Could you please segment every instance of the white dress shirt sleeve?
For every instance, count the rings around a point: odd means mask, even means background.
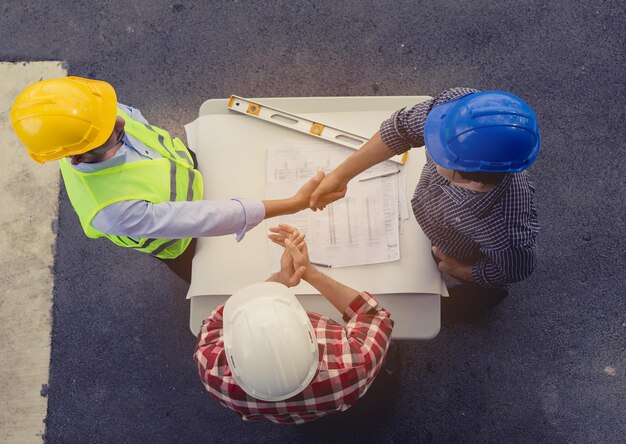
[[[160,238],[175,239],[217,236],[236,233],[236,240],[240,241],[247,231],[259,224],[265,218],[265,210],[262,201],[241,199],[219,201],[202,200],[187,202],[164,202],[156,204],[145,201],[134,200],[117,202],[106,207],[99,211],[90,223],[94,228],[106,234],[136,238]]]

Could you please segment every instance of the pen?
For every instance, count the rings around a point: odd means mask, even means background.
[[[398,168],[398,170],[391,172],[379,174],[374,175],[366,177],[362,179],[359,179],[359,182],[365,181],[376,178],[382,177],[386,177],[397,174],[401,171]]]
[[[313,265],[314,265],[326,268],[332,268],[332,265],[328,264],[326,264],[315,262],[309,262]]]

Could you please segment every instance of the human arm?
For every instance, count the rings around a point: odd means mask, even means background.
[[[236,233],[238,241],[242,239],[245,233],[260,223],[263,219],[277,215],[298,211],[307,207],[310,194],[324,175],[320,172],[298,190],[295,195],[285,199],[264,201],[240,199],[210,201],[206,200],[152,203],[145,201],[133,200],[117,202],[107,206],[97,213],[91,223],[94,228],[107,234],[137,238],[161,238],[176,239],[217,236]]]
[[[359,292],[319,272],[309,261],[307,247],[302,236],[296,242],[292,241],[294,235],[298,234],[297,229],[286,224],[282,224],[276,227],[271,227],[269,236],[272,241],[283,246],[289,251],[294,262],[294,267],[304,267],[304,272],[301,277],[318,290],[334,306],[339,310],[347,324],[345,334],[341,338],[342,343],[328,344],[337,351],[329,350],[329,354],[335,355],[344,368],[352,367],[357,369],[358,381],[356,386],[359,396],[365,391],[377,373],[386,353],[393,326],[390,313],[380,306],[371,294],[364,292]]]
[[[96,214],[91,224],[95,229],[108,234],[138,238],[160,238],[175,239],[217,236],[236,233],[238,241],[242,239],[246,232],[262,221],[264,217],[264,208],[262,202],[257,200],[233,199],[214,201],[206,200],[152,203],[138,200],[117,202],[106,207]]]
[[[312,194],[309,204],[310,209],[322,209],[327,205],[335,201],[344,197],[347,190],[347,184],[354,177],[372,166],[377,164],[392,157],[394,154],[382,140],[378,131],[371,139],[344,161],[334,170],[330,173],[326,175],[319,185]]]
[[[223,315],[224,303],[213,310],[209,317],[204,320],[200,331],[198,335],[198,340],[194,354],[194,360],[198,367],[199,373],[203,383],[208,383],[212,375],[215,376],[215,372],[222,372],[228,368],[224,348],[222,331],[223,327]]]
[[[346,323],[345,330],[351,353],[350,365],[366,372],[362,377],[365,381],[360,390],[361,396],[373,380],[384,361],[391,338],[394,323],[389,312],[384,309],[370,293],[362,292],[349,306],[343,314],[343,318]]]
[[[299,233],[297,229],[287,224],[281,224],[276,227],[270,227],[271,234],[268,237],[275,243],[284,247],[286,252],[290,253],[293,263],[293,269],[298,269],[302,270],[301,277],[320,292],[342,315],[346,309],[358,296],[359,292],[321,273],[309,260],[307,247],[304,241],[304,236]]]
[[[536,244],[531,244],[518,246],[501,251],[489,251],[483,252],[483,257],[472,266],[472,275],[473,281],[484,287],[498,287],[502,288],[507,287],[511,284],[528,278],[536,266]]]
[[[263,204],[265,208],[265,218],[269,218],[286,214],[291,214],[307,208],[309,207],[309,201],[312,193],[320,184],[324,178],[324,173],[320,170],[316,175],[301,187],[293,196],[284,199],[270,200],[264,200]]]
[[[506,230],[506,234],[500,235],[507,241],[480,243],[480,258],[477,263],[473,264],[472,271],[473,280],[480,285],[486,287],[507,287],[512,283],[528,278],[536,266],[538,253],[537,240],[539,229],[539,223],[537,211],[533,204],[534,187],[527,173],[512,174],[512,181],[506,196],[502,198],[503,205],[502,214],[504,218],[502,227]]]
[[[433,254],[439,259],[438,267],[440,271],[444,272],[454,277],[467,282],[472,282],[473,280],[472,270],[473,266],[472,264],[463,262],[456,258],[445,254],[437,247],[433,246],[432,249]]]
[[[454,257],[445,254],[436,247],[431,248],[433,252],[440,260],[438,266],[440,270],[452,276],[467,282],[474,282],[484,287],[504,288],[515,282],[526,279],[532,272],[536,263],[536,248],[534,245],[507,249],[503,251],[487,251],[479,261],[472,264],[461,261]]]
[[[401,154],[413,147],[419,147],[424,145],[424,128],[427,115],[433,107],[464,96],[478,90],[467,88],[452,88],[442,92],[433,98],[419,103],[407,110],[403,109],[398,110],[388,119],[382,122],[379,130],[371,139],[333,171],[326,176],[318,188],[312,195],[309,205],[310,209],[321,209],[330,203],[343,197],[347,190],[347,185],[350,180],[368,168],[393,156]]]

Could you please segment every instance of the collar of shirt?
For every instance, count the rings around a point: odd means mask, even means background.
[[[72,165],[76,170],[87,173],[117,166],[124,163],[148,159],[150,160],[162,157],[162,156],[147,147],[142,143],[133,137],[127,134],[125,134],[123,138],[123,144],[112,158],[96,163],[86,163],[84,162],[77,165]]]
[[[479,218],[490,210],[496,202],[497,203],[501,199],[503,195],[508,189],[511,183],[513,175],[508,172],[496,187],[490,191],[485,193],[478,193],[471,199],[469,199],[465,205],[469,207]]]
[[[498,202],[509,187],[513,177],[512,173],[507,173],[496,187],[488,192],[480,192],[457,186],[451,185],[449,180],[441,176],[436,170],[436,165],[429,157],[427,167],[431,169],[433,179],[432,184],[447,195],[464,209],[469,210],[470,214],[474,214],[478,217],[482,216]]]

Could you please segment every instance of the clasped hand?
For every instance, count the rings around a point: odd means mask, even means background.
[[[465,263],[452,256],[447,255],[438,248],[434,246],[432,248],[433,254],[440,260],[438,267],[440,271],[445,272],[454,277],[469,282],[473,282],[472,268],[472,264]]]
[[[299,232],[296,228],[286,224],[280,224],[277,226],[269,228],[271,232],[268,236],[272,242],[283,247],[284,249],[280,262],[280,271],[269,277],[268,281],[278,282],[288,287],[292,287],[298,285],[303,278],[306,280],[307,273],[311,272],[313,267],[310,262],[308,254],[308,250],[304,239],[305,235]]]

